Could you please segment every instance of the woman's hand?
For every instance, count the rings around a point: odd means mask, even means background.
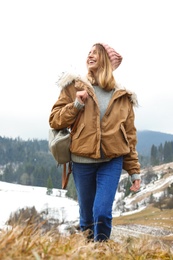
[[[135,180],[130,188],[131,191],[137,192],[140,188],[140,186],[141,180],[137,179],[138,180]]]
[[[86,90],[82,90],[84,91],[77,91],[76,93],[76,97],[80,103],[84,104],[87,98],[88,98],[88,94]]]

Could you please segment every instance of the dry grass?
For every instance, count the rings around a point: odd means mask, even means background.
[[[32,208],[12,215],[8,223],[13,227],[8,230],[0,230],[0,260],[39,260],[43,259],[54,260],[58,259],[65,260],[85,260],[83,259],[92,260],[149,260],[153,259],[162,260],[173,260],[173,253],[167,243],[155,237],[149,237],[145,236],[139,238],[131,237],[123,237],[123,241],[119,242],[112,240],[105,242],[90,242],[88,243],[85,238],[85,234],[79,233],[67,236],[60,235],[56,225],[46,228],[47,224],[39,214]],[[146,223],[154,224],[154,213],[146,210],[142,213],[140,213],[129,216],[114,219],[117,224],[137,223],[144,224],[146,216],[150,221]],[[156,208],[155,218],[159,213]],[[141,219],[143,215],[143,223]],[[16,225],[16,219],[18,220]],[[168,218],[168,213],[166,215]]]
[[[170,248],[163,243],[157,240],[140,239],[126,238],[122,243],[118,243],[112,240],[101,243],[87,243],[84,236],[80,233],[64,237],[65,236],[60,235],[56,229],[48,232],[43,232],[41,228],[41,224],[36,227],[35,225],[28,221],[25,226],[18,225],[13,227],[10,231],[1,231],[0,236],[0,259],[5,260],[28,260],[36,259],[34,260],[47,259],[54,260],[59,259],[63,260],[68,259],[83,259],[92,260],[96,259],[101,260],[140,260],[153,259],[162,260],[173,259],[173,253],[171,253]]]

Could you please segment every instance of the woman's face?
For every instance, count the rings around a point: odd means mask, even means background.
[[[88,70],[89,70],[93,72],[97,71],[97,70],[99,66],[99,55],[97,49],[96,51],[96,46],[93,46],[90,51],[88,55],[86,63],[87,65]]]

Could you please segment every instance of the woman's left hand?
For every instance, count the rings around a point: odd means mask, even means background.
[[[137,179],[138,180],[135,180],[130,188],[131,191],[137,192],[140,188],[140,186],[141,180]]]

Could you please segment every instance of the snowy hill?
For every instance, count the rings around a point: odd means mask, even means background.
[[[47,188],[27,186],[2,182],[0,182],[0,228],[3,228],[11,213],[13,213],[22,208],[31,207],[35,206],[36,210],[39,212],[45,211],[48,212],[47,219],[52,218],[57,219],[60,224],[70,225],[78,223],[79,215],[78,210],[79,210],[77,202],[65,196],[66,191],[62,190],[53,189],[53,195],[46,195]],[[156,166],[151,169],[146,169],[141,172],[142,182],[141,189],[138,193],[134,194],[130,193],[130,195],[124,198],[125,191],[122,187],[126,179],[127,182],[128,174],[122,174],[118,191],[117,191],[113,207],[113,216],[123,215],[128,214],[141,210],[149,204],[151,195],[154,197],[156,201],[164,194],[166,188],[170,186],[173,182],[173,162],[171,163],[165,164],[158,166]],[[145,183],[150,182],[147,184]]]
[[[48,212],[47,218],[54,218],[59,220],[59,223],[69,223],[78,221],[78,203],[70,198],[66,198],[65,195],[66,191],[62,190],[53,189],[53,193],[51,196],[46,194],[47,188],[41,187],[37,187],[21,185],[8,183],[4,182],[0,182],[0,228],[3,228],[11,213],[13,213],[20,209],[28,207],[35,207],[38,212],[44,212],[42,211]]]
[[[150,203],[151,196],[154,201],[158,201],[164,194],[167,188],[172,184],[173,184],[173,162],[161,165],[150,168],[145,169],[141,171],[141,187],[140,191],[134,194],[132,193],[128,196],[124,198],[124,193],[125,191],[121,188],[119,192],[116,193],[115,200],[113,208],[113,211],[115,216],[120,215],[130,214],[135,210],[141,210],[145,207]],[[124,186],[123,185],[123,182],[128,178],[128,174],[123,174],[120,181],[120,187]]]

